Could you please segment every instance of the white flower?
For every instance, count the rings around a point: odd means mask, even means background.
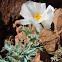
[[[38,3],[31,1],[27,1],[27,2],[23,4],[21,8],[20,15],[24,17],[26,19],[21,20],[21,24],[24,25],[31,24],[32,23],[36,28],[39,33],[41,29],[41,27],[39,23],[41,23],[44,27],[49,28],[51,27],[51,25],[54,14],[55,9],[50,5],[49,5],[46,10],[46,4],[44,3]]]

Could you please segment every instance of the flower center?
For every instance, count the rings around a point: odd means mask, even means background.
[[[38,20],[42,17],[38,14],[34,14],[34,16],[33,17]]]

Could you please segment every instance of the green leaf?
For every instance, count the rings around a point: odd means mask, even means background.
[[[35,44],[35,40],[37,40],[39,39],[34,37],[36,36],[32,37],[31,35],[32,40],[34,38],[36,39],[33,40],[34,42],[26,43],[25,45],[21,44],[22,47],[20,47],[20,43],[24,42],[22,41],[18,42],[18,45],[15,46],[10,44],[11,43],[5,42],[5,44],[3,50],[7,50],[8,52],[6,56],[7,61],[12,62],[28,62],[29,61],[30,62],[30,56],[34,56],[38,53],[34,51],[37,49],[38,49],[42,50],[43,48],[43,46],[39,44],[41,43],[37,41],[37,45],[35,45]],[[33,34],[32,33],[32,35],[33,35]]]
[[[20,30],[24,33],[23,34],[27,36],[29,34],[31,34],[30,29],[23,26],[24,27]]]

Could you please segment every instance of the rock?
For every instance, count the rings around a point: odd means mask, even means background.
[[[55,11],[53,20],[54,26],[54,31],[57,32],[61,30],[62,30],[62,8],[60,8]],[[60,35],[62,41],[62,31],[60,34]],[[61,43],[62,45],[62,42]]]
[[[49,5],[51,5],[56,8],[61,7],[62,5],[62,0],[46,0],[45,2]]]
[[[40,62],[40,53],[37,53],[37,54],[34,58],[32,62]]]
[[[50,60],[50,56],[48,54],[45,50],[43,52],[38,50],[37,51],[37,55],[35,57],[31,57],[32,62],[52,62]]]
[[[15,41],[15,39],[13,35],[9,34],[8,34],[5,39],[5,41],[10,42],[11,42],[12,45],[14,45]]]
[[[0,0],[0,50],[3,45],[1,44],[4,44],[4,40],[6,35],[10,33],[12,35],[15,33],[13,28],[12,25],[14,22],[12,21],[16,21],[14,20],[19,19],[20,15],[19,14],[21,7],[21,5],[27,0]],[[14,32],[14,33],[13,34],[13,32]]]
[[[56,32],[62,29],[62,9],[60,9],[62,8],[58,9],[55,11],[53,20],[54,26],[54,31]]]
[[[2,15],[0,11],[0,51],[1,49],[4,45],[4,41],[6,33],[5,25],[2,19]]]
[[[40,59],[44,62],[51,62],[50,57],[46,51],[45,49],[43,52],[40,52]]]
[[[21,32],[22,26],[20,26],[16,28],[17,35],[18,34]]]
[[[21,41],[26,40],[26,35],[25,37],[21,31],[19,34],[15,36],[15,44],[17,45],[20,40],[23,40]]]
[[[60,39],[60,36],[55,33],[49,29],[43,29],[42,31],[41,29],[40,35],[39,33],[40,38],[42,41],[43,46],[45,47],[46,51],[50,52],[55,51]],[[55,34],[56,34],[56,35],[55,36]]]
[[[1,30],[0,31],[0,51],[4,45],[4,41],[6,33],[5,29]],[[4,31],[5,31],[5,32],[4,33]]]
[[[33,0],[39,2],[43,2],[47,4],[47,5],[51,5],[56,8],[62,7],[62,0]]]
[[[27,0],[2,0],[1,3],[0,11],[2,15],[2,19],[7,26],[9,22],[10,23],[11,21],[15,21],[14,20],[19,18],[20,17],[19,13],[21,9],[21,5]]]

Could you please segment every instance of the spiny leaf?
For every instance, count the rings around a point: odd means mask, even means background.
[[[31,34],[30,29],[23,26],[23,28],[21,29],[23,33],[23,34],[27,36],[29,34]]]

